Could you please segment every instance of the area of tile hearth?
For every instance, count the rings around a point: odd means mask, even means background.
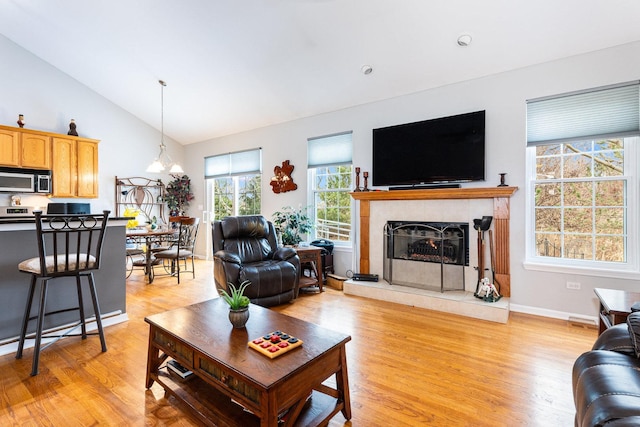
[[[439,311],[457,314],[478,319],[501,323],[507,323],[509,315],[509,297],[503,297],[496,302],[490,303],[477,298],[473,294],[473,292],[455,291],[438,292],[410,287],[394,285],[389,285],[386,281],[372,282],[348,280],[344,282],[343,292],[348,295],[353,295]]]

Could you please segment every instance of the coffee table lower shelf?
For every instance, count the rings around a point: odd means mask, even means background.
[[[206,425],[214,427],[229,426],[260,427],[260,419],[255,415],[236,403],[202,379],[195,375],[187,380],[179,380],[169,373],[161,371],[150,376],[169,393],[181,402],[188,406],[197,419]],[[338,399],[318,391],[314,390],[308,404],[293,425],[297,427],[308,426],[317,426],[330,419],[344,408],[342,402]]]

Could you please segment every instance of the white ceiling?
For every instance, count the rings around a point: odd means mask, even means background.
[[[167,82],[164,94],[164,133],[184,145],[242,131],[332,111],[634,41],[640,40],[640,0],[205,0],[0,0],[0,33],[154,127],[160,130],[160,78]],[[472,44],[464,49],[455,43],[461,33],[473,36]],[[367,63],[375,70],[366,77],[360,70]]]

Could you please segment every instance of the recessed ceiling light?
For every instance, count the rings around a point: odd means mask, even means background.
[[[468,46],[471,44],[472,38],[471,36],[467,34],[463,34],[458,37],[457,42],[458,45],[464,47]]]
[[[363,65],[361,68],[361,72],[365,75],[371,74],[373,70],[373,68],[369,65]]]

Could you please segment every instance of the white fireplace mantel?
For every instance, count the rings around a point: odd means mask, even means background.
[[[382,201],[444,200],[459,199],[493,199],[494,230],[497,247],[495,265],[495,276],[501,286],[501,294],[506,297],[510,296],[510,265],[509,230],[510,216],[509,201],[511,196],[517,191],[518,187],[502,186],[504,187],[478,188],[414,189],[410,190],[382,191],[360,191],[350,193],[353,198],[359,201],[359,234],[360,273],[370,273],[370,227],[371,203]]]

